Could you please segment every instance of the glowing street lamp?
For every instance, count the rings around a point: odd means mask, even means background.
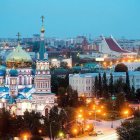
[[[123,112],[126,117],[127,119],[128,117],[129,111],[127,110],[126,110]]]
[[[75,136],[76,137],[78,133],[78,129],[76,128],[75,127],[72,131],[72,132]]]
[[[59,132],[59,137],[62,138],[64,137],[64,133],[63,132]]]
[[[102,105],[101,108],[102,109],[105,107]]]
[[[78,111],[81,113],[84,111],[81,109]]]
[[[87,124],[85,128],[86,131],[87,129],[87,131],[91,128],[89,124]]]
[[[38,131],[40,135],[42,132],[42,130],[40,129]]]
[[[88,113],[91,117],[92,113],[91,112]]]
[[[29,140],[30,136],[31,136],[30,133],[23,133],[22,135],[21,133],[21,138],[24,140]]]
[[[91,102],[90,98],[89,100],[88,98],[86,101],[87,104],[90,104]]]
[[[24,135],[23,138],[25,140],[29,139],[28,138],[27,135]]]
[[[103,113],[103,116],[106,116],[106,113]]]
[[[97,110],[98,113],[102,113],[101,112],[100,108],[99,110]]]
[[[83,117],[82,114],[78,114],[78,118],[82,118]]]

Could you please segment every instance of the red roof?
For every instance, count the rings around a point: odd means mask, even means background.
[[[114,51],[122,53],[129,53],[129,51],[125,50],[124,50],[111,38],[105,38],[105,40],[111,50]]]

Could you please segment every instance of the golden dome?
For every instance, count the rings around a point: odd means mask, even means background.
[[[42,26],[41,31],[43,34],[45,31],[45,30],[44,26]]]
[[[32,60],[30,55],[24,50],[22,48],[19,43],[18,46],[15,48],[17,49],[15,49],[8,55],[6,59],[6,63],[8,67],[22,67],[20,68],[25,67],[30,67],[32,63]]]

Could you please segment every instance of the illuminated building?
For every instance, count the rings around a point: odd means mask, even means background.
[[[99,46],[99,52],[104,54],[108,54],[109,57],[114,57],[114,58],[122,56],[125,57],[129,57],[131,56],[136,57],[137,55],[137,53],[136,53],[122,49],[121,47],[117,42],[112,36],[110,38],[106,38],[102,36],[102,41]]]
[[[49,110],[54,106],[55,102],[55,96],[51,91],[51,77],[49,68],[48,55],[46,52],[45,48],[44,37],[45,29],[43,23],[44,19],[42,16],[42,24],[40,42],[40,47],[36,64],[35,74],[33,74],[32,64],[32,60],[30,56],[27,52],[23,50],[19,42],[18,41],[18,46],[7,56],[6,61],[6,66],[7,66],[5,70],[4,69],[0,70],[0,100],[1,98],[0,104],[0,108],[4,107],[11,111],[11,113],[14,113],[18,115],[23,115],[23,114],[26,110],[30,111],[34,110],[41,113],[43,115],[47,115]]]
[[[95,83],[95,78],[100,74],[98,73],[87,73],[83,74],[70,74],[69,77],[69,84],[72,88],[72,89],[77,91],[78,92],[78,96],[80,97],[84,95],[85,96],[91,98],[89,97],[93,97],[93,91],[94,91],[93,87]],[[133,71],[129,72],[130,87],[132,87],[133,86],[135,90],[139,89],[140,87],[140,72],[138,71]],[[123,82],[126,82],[126,73],[124,72],[112,72],[113,79],[114,84],[117,80],[122,79]],[[111,72],[106,72],[107,83],[109,84],[110,76],[110,74]],[[103,77],[103,73],[101,73],[101,77]]]

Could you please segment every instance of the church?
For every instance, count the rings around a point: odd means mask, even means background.
[[[23,50],[18,38],[18,44],[16,48],[6,57],[6,69],[1,69],[0,72],[0,108],[5,108],[11,112],[17,115],[23,115],[26,110],[30,111],[35,110],[33,111],[40,112],[43,116],[47,115],[49,111],[55,104],[55,94],[51,93],[51,76],[50,72],[48,59],[48,55],[45,48],[45,33],[44,22],[44,18],[42,15],[42,25],[40,39],[40,46],[36,61],[36,68],[34,74],[32,67],[31,68],[33,62],[30,55],[24,50]],[[19,33],[18,36],[19,38]]]

